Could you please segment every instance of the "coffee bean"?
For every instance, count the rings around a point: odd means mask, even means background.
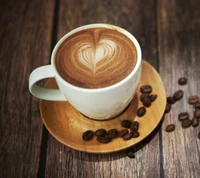
[[[104,137],[106,134],[106,130],[104,129],[100,129],[96,130],[94,134],[96,135],[94,136],[100,137]]]
[[[200,118],[200,109],[195,109],[194,114],[195,117]]]
[[[144,85],[140,87],[141,94],[142,93],[151,93],[152,91],[152,87],[149,85]]]
[[[186,119],[182,121],[182,128],[187,128],[191,126],[192,122],[190,119]]]
[[[175,100],[176,101],[180,100],[183,96],[184,94],[185,93],[181,90],[178,90],[178,91],[174,93],[173,97]]]
[[[108,143],[113,139],[106,137],[97,137],[97,141],[101,143]]]
[[[180,77],[178,81],[179,85],[183,85],[187,84],[187,78],[183,77],[181,77],[181,79]]]
[[[135,158],[134,152],[130,150],[128,150],[126,154],[129,158]]]
[[[149,95],[149,93],[142,93],[140,96],[140,101],[142,102],[144,98],[148,97]]]
[[[171,109],[171,104],[167,103],[165,109],[165,113],[169,113]]]
[[[149,97],[145,97],[142,102],[145,107],[150,107],[151,105],[151,101]]]
[[[196,108],[194,109],[200,109],[200,103],[195,103],[194,107]]]
[[[165,131],[166,129],[166,132],[171,132],[175,130],[175,125],[174,124],[170,124],[166,127]]]
[[[192,125],[193,127],[197,127],[199,124],[199,119],[195,117],[192,119]]]
[[[179,121],[182,121],[186,119],[189,119],[189,114],[186,112],[181,112],[178,116]]]
[[[133,123],[129,120],[124,120],[121,122],[121,126],[125,128],[130,128],[130,125]]]
[[[137,112],[137,116],[140,117],[144,116],[146,112],[146,108],[144,107],[140,107]]]
[[[140,134],[137,130],[133,130],[132,133],[132,137],[135,138],[139,137],[140,135]]]
[[[156,94],[151,94],[149,97],[151,101],[152,102],[156,100],[157,96]]]
[[[108,131],[106,135],[107,135],[107,137],[112,139],[117,137],[118,135],[118,131],[116,129],[112,129]]]
[[[130,128],[133,130],[138,130],[139,128],[139,122],[135,121],[131,124]]]
[[[194,104],[199,102],[199,97],[197,96],[190,96],[188,100],[189,105],[190,104]]]
[[[119,130],[118,135],[119,137],[123,137],[124,135],[128,133],[128,129],[124,129],[120,131]]]
[[[174,104],[176,101],[174,98],[170,96],[171,97],[167,97],[167,103],[172,104]]]
[[[134,133],[130,132],[126,134],[123,136],[124,141],[125,140],[130,140],[132,138],[133,134]]]
[[[93,138],[94,134],[94,132],[90,130],[88,130],[84,132],[82,136],[82,139],[86,141],[87,141]]]

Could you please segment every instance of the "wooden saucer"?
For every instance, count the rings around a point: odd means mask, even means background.
[[[161,78],[157,72],[150,64],[143,60],[142,65],[142,74],[137,93],[130,104],[124,112],[120,115],[110,120],[102,121],[98,121],[87,118],[80,113],[72,106],[67,102],[60,102],[40,100],[40,111],[43,122],[49,132],[59,141],[65,145],[74,149],[81,151],[92,153],[106,153],[115,152],[127,148],[136,144],[142,140],[150,134],[156,127],[159,123],[163,115],[165,109],[166,103],[166,95],[164,87]],[[94,131],[98,129],[103,128],[107,130],[115,128],[121,131],[121,120],[127,119],[132,121],[137,120],[140,124],[139,130],[140,136],[137,138],[132,138],[131,140],[125,141],[121,138],[117,138],[112,140],[112,142],[105,144],[97,142],[96,137],[89,141],[82,140],[82,134],[87,130],[92,130]],[[156,94],[159,96],[157,98],[147,110],[146,114],[142,117],[136,116],[137,109],[143,105],[139,99],[140,95],[139,87],[146,84],[150,84],[153,89],[152,94]],[[45,87],[52,88],[58,88],[54,79],[50,79],[46,82]]]

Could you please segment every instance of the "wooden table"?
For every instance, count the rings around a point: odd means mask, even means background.
[[[196,178],[200,176],[200,140],[198,136],[200,127],[183,129],[177,118],[179,113],[185,111],[189,112],[191,119],[193,114],[193,107],[187,103],[188,96],[200,94],[200,0],[194,0],[156,0],[123,0],[106,0],[102,1],[86,0],[38,0],[30,1],[22,0],[16,1],[9,0],[1,2],[0,9],[0,105],[1,112],[0,121],[0,178],[38,177],[57,178],[63,177],[68,178],[104,178],[131,178],[135,177],[150,178]],[[71,30],[82,25],[98,22],[109,23],[123,27],[133,34],[140,42],[144,59],[154,66],[161,76],[168,96],[172,96],[175,91],[181,89],[185,92],[183,99],[173,105],[171,110],[153,132],[144,140],[132,148],[135,153],[135,158],[131,159],[126,156],[126,150],[108,154],[90,154],[74,150],[62,144],[52,137],[43,125],[39,110],[39,100],[31,95],[28,89],[28,80],[30,72],[35,68],[49,63],[52,50],[58,39]],[[175,132],[168,133],[164,130],[168,124],[176,124]],[[181,86],[176,81],[181,77],[189,78],[187,85]]]

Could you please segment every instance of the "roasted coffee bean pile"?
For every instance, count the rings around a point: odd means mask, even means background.
[[[91,130],[89,130],[85,131],[82,135],[82,139],[86,141],[87,141],[91,140],[95,135],[97,140],[97,141],[103,143],[108,143],[113,139],[117,137],[118,137],[118,131],[115,129],[111,129],[107,131],[104,129],[102,128],[95,131],[95,132]]]
[[[122,129],[119,133],[119,137],[123,138],[123,140],[130,140],[132,138],[136,138],[140,136],[140,135],[138,131],[139,127],[139,122],[137,121],[133,121],[133,122],[129,120],[123,120],[121,124],[121,126],[125,128],[126,129]]]
[[[103,128],[101,128],[95,131],[89,130],[85,131],[82,135],[82,139],[85,141],[90,141],[94,136],[98,142],[103,143],[105,144],[110,142],[114,139],[118,137],[118,138],[122,138],[124,140],[129,140],[133,138],[136,138],[140,136],[140,133],[138,132],[139,126],[139,122],[137,121],[124,120],[121,122],[121,126],[122,128],[119,132],[118,130],[114,128],[107,131]],[[146,108],[149,108],[155,100],[156,100],[157,96],[156,94],[151,94],[153,89],[152,88],[151,86],[147,84],[140,87],[140,93],[141,91],[140,100],[143,105],[142,107],[138,108],[137,112],[137,116],[140,117],[144,116],[146,114],[147,110]],[[133,152],[129,150],[128,152],[127,150],[127,156],[130,158],[135,158],[135,156]]]
[[[97,130],[94,132],[90,130],[85,131],[82,136],[82,139],[86,141],[90,140],[95,136],[97,137],[97,141],[101,142],[102,143],[107,143],[111,141],[113,139],[117,137],[121,137],[125,140],[130,140],[128,139],[139,137],[139,135],[140,135],[138,131],[139,127],[139,122],[136,121],[124,120],[121,122],[121,126],[125,129],[120,130],[122,131],[117,131],[116,129],[112,129],[108,131],[102,128]],[[151,94],[153,89],[152,88],[151,86],[147,84],[140,87],[140,93],[141,91],[140,100],[142,102],[143,106],[138,109],[137,112],[137,116],[140,117],[144,116],[146,113],[146,108],[150,107],[152,103],[156,100],[157,96],[156,94]]]
[[[189,97],[187,102],[191,105],[194,111],[191,119],[188,112],[184,111],[178,114],[178,120],[180,121],[182,128],[186,128],[191,127],[189,126],[195,127],[199,126],[200,114],[200,100],[199,96],[195,95]],[[184,94],[184,91],[180,90],[178,90],[171,96],[167,97],[167,102],[165,110],[165,114],[170,112],[171,109],[173,104],[174,104],[178,101],[183,98]],[[166,128],[166,132],[171,132],[175,130],[175,125],[173,124],[169,124]],[[183,77],[179,79],[178,82],[179,85],[186,85],[187,83],[187,79]],[[200,133],[199,131],[198,137],[200,140]]]
[[[137,112],[137,116],[140,117],[144,116],[146,114],[147,110],[146,108],[150,107],[152,103],[156,100],[157,96],[156,94],[151,94],[153,90],[151,86],[147,84],[148,85],[144,85],[140,87],[140,93],[141,91],[140,100],[142,102],[143,106],[138,109]]]
[[[119,132],[118,130],[114,128],[107,131],[106,130],[102,128],[95,131],[89,130],[85,131],[82,135],[82,139],[86,141],[92,140],[91,139],[95,136],[96,136],[96,140],[101,143],[106,143],[104,144],[111,142],[113,138],[114,139],[118,137],[122,138],[124,140],[129,140],[133,138],[136,138],[140,136],[140,133],[138,132],[139,126],[139,122],[137,121],[123,120],[121,123],[122,128]],[[200,118],[200,100],[199,96],[195,95],[194,96],[190,96],[188,99],[188,103],[193,106],[193,110],[194,110],[192,119],[190,119],[189,113],[185,111],[179,113],[178,116],[178,120],[180,121],[182,128],[187,128],[191,126],[193,127],[197,127],[199,126]],[[141,117],[145,115],[148,109],[156,99],[158,95],[154,94],[151,94],[153,90],[151,86],[147,84],[140,87],[140,93],[141,91],[140,100],[141,101],[143,106],[139,107],[137,111],[137,117]],[[184,95],[184,91],[182,90],[177,90],[172,96],[168,96],[166,100],[167,100],[167,102],[164,115],[170,112],[172,108],[172,105],[182,99]],[[168,124],[165,130],[167,132],[172,132],[175,130],[176,126],[173,124]],[[130,149],[126,149],[126,155],[130,158],[135,158],[134,151]],[[187,83],[187,79],[183,77],[178,80],[178,84],[181,85],[186,85]],[[198,134],[198,138],[200,139],[200,131]]]
[[[121,123],[121,127],[122,125],[123,129],[119,131],[116,129],[111,129],[107,131],[106,130],[102,128],[97,130],[94,132],[90,130],[85,131],[82,135],[82,139],[86,141],[92,140],[91,139],[95,136],[96,136],[96,140],[101,143],[108,143],[112,141],[112,139],[119,137],[120,137],[124,140],[130,140],[132,138],[136,138],[140,136],[139,131],[138,133],[139,126],[139,122],[135,121],[131,122],[133,121],[128,120],[124,120]]]

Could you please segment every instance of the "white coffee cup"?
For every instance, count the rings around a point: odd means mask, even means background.
[[[29,81],[29,89],[32,94],[36,97],[44,100],[57,101],[67,101],[73,106],[80,112],[86,116],[93,119],[99,120],[103,120],[112,118],[116,116],[122,112],[128,105],[130,103],[136,92],[140,78],[141,72],[141,64],[142,60],[141,53],[141,49],[137,41],[134,36],[127,31],[119,27],[108,24],[90,24],[75,29],[63,36],[58,42],[54,48],[51,57],[51,64],[49,65],[40,67],[36,69],[30,74]],[[79,31],[90,28],[97,28],[102,27],[107,28],[116,29],[127,36],[134,44],[136,48],[137,54],[137,61],[135,66],[131,73],[127,77],[121,81],[113,85],[106,87],[102,88],[94,89],[81,88],[73,85],[64,80],[59,74],[56,68],[55,61],[56,52],[63,41],[71,35]],[[58,85],[59,89],[49,89],[38,86],[36,83],[41,80],[47,78],[55,78]]]

